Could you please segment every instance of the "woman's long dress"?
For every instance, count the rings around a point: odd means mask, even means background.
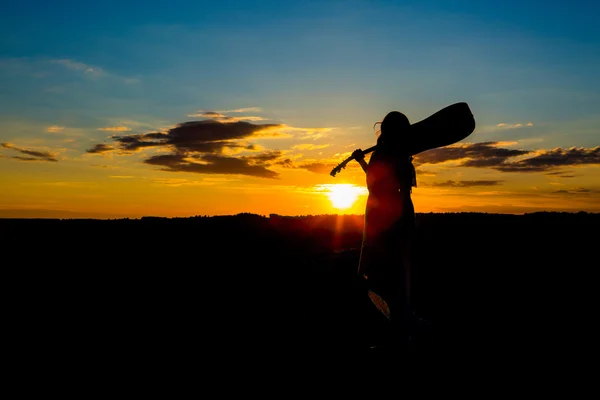
[[[406,276],[405,271],[406,253],[410,248],[416,228],[414,207],[411,197],[411,187],[416,185],[414,168],[410,156],[401,156],[384,148],[376,150],[369,161],[366,177],[369,193],[366,207],[363,236],[358,273],[366,279],[371,298],[384,314],[389,317],[389,309],[404,309],[406,298]],[[382,307],[389,306],[388,310],[381,309],[382,304],[378,304],[377,295],[385,301]]]

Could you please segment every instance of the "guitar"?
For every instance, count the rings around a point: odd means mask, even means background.
[[[354,156],[350,156],[343,161],[335,167],[334,167],[330,173],[331,176],[335,178],[336,174],[346,167],[346,166],[350,161],[354,160]],[[377,146],[373,146],[363,151],[363,154],[367,154],[375,150]]]

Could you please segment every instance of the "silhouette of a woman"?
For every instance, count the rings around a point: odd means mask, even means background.
[[[411,249],[416,229],[415,212],[411,195],[412,187],[416,187],[416,176],[409,147],[408,131],[410,127],[409,119],[401,112],[393,111],[387,114],[381,123],[380,133],[377,139],[377,146],[368,163],[364,159],[364,154],[361,149],[355,150],[352,155],[359,162],[366,174],[366,182],[369,193],[366,206],[363,236],[358,272],[366,281],[370,299],[389,319],[391,340],[400,343],[409,336],[409,324],[413,317],[410,298]]]

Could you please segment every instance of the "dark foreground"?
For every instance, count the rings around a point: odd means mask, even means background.
[[[5,253],[15,256],[2,266],[9,281],[9,332],[17,338],[24,353],[83,356],[148,358],[173,357],[190,361],[217,351],[222,356],[233,356],[249,350],[270,353],[293,351],[367,351],[378,342],[386,320],[374,309],[355,273],[359,255],[363,216],[264,217],[244,213],[236,216],[178,219],[146,218],[139,220],[1,220]],[[434,328],[423,334],[410,357],[439,361],[459,357],[559,357],[575,355],[585,358],[595,324],[592,298],[597,289],[592,276],[598,266],[597,239],[600,215],[543,213],[523,215],[466,214],[418,214],[419,232],[413,290],[416,313],[433,322]]]

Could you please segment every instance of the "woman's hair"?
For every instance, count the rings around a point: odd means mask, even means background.
[[[377,143],[387,140],[388,137],[393,137],[395,131],[396,134],[404,130],[410,126],[410,123],[407,117],[402,113],[398,111],[391,111],[384,117],[383,121],[374,123],[374,127],[379,123],[381,127],[379,131],[376,131],[377,139]]]

